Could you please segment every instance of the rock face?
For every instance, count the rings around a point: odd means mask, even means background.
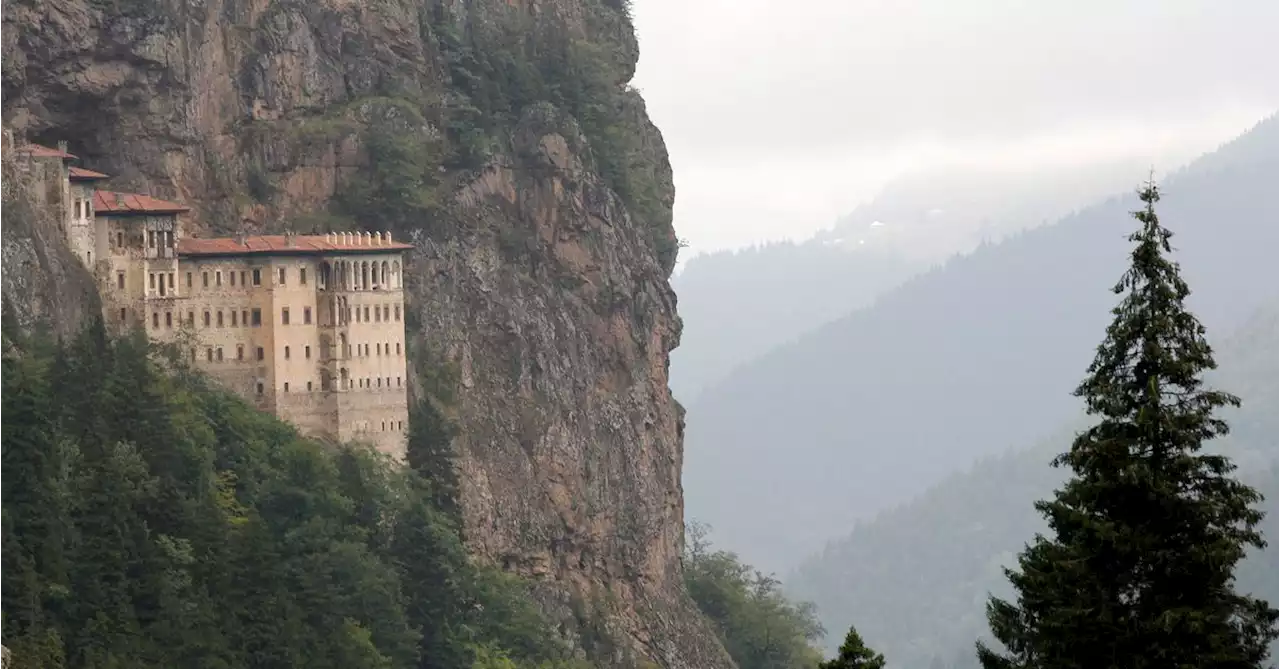
[[[406,276],[416,363],[452,372],[414,386],[417,399],[439,404],[456,423],[455,451],[466,540],[478,557],[539,581],[545,603],[584,647],[614,664],[709,668],[733,666],[684,591],[679,558],[683,542],[682,417],[667,388],[667,353],[678,344],[680,326],[667,278],[675,258],[670,212],[674,192],[664,146],[637,93],[627,89],[638,50],[624,2],[608,0],[5,0],[3,40],[4,122],[32,142],[67,140],[84,165],[113,175],[113,184],[193,205],[193,227],[208,232],[325,229],[336,216],[372,229],[389,228],[418,247]]]

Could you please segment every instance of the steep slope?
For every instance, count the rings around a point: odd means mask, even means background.
[[[785,581],[791,594],[816,602],[823,624],[830,630],[856,625],[872,645],[886,653],[896,667],[918,667],[964,655],[969,661],[955,666],[973,666],[972,642],[986,632],[984,606],[987,593],[1009,594],[1001,570],[1033,535],[1048,528],[1032,506],[1035,500],[1048,498],[1067,474],[1048,465],[1052,457],[1068,447],[1075,430],[1065,429],[1034,447],[985,459],[966,472],[951,476],[911,502],[882,513],[809,558]],[[1243,564],[1237,575],[1242,588],[1274,600],[1277,590],[1277,449],[1280,445],[1277,408],[1278,312],[1274,298],[1233,335],[1214,337],[1220,369],[1209,377],[1213,385],[1241,395],[1242,408],[1223,412],[1233,432],[1216,447],[1230,454],[1240,468],[1238,474],[1265,494],[1268,516],[1263,526],[1270,548]]]
[[[773,243],[747,249],[699,255],[689,260],[671,281],[677,293],[684,330],[680,346],[672,354],[671,388],[677,399],[689,405],[734,368],[821,325],[872,303],[877,297],[948,256],[971,251],[982,239],[997,240],[1011,233],[1051,221],[1127,186],[1131,176],[1146,168],[1137,160],[1123,160],[1074,165],[1052,164],[1004,171],[968,165],[911,173],[889,183],[873,200],[861,205],[829,229],[804,242]]]
[[[892,291],[873,306],[845,317],[740,369],[689,407],[685,483],[689,517],[713,525],[715,541],[766,568],[783,569],[855,520],[902,501],[978,457],[1034,442],[1048,426],[1063,423],[1077,406],[1069,394],[1088,362],[1114,302],[1110,290],[1124,266],[1134,198],[1123,196],[1084,210],[1059,222],[975,251]],[[1177,257],[1194,292],[1190,304],[1213,332],[1232,325],[1273,290],[1277,266],[1277,121],[1273,116],[1237,140],[1167,179],[1161,217],[1176,234]]]
[[[664,143],[629,82],[638,52],[626,5],[615,0],[391,0],[371,4],[332,0],[125,0],[11,0],[4,2],[4,121],[33,142],[65,139],[86,164],[113,175],[116,184],[194,205],[193,224],[203,232],[353,229],[386,230],[417,245],[408,272],[412,362],[421,370],[412,401],[431,403],[451,420],[467,545],[479,557],[542,582],[543,602],[596,654],[618,664],[652,661],[668,667],[717,667],[731,664],[683,591],[679,558],[683,537],[681,417],[667,389],[666,356],[679,339],[674,297],[667,283],[677,250],[670,215],[674,193]]]

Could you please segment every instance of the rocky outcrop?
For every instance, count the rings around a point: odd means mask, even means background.
[[[624,3],[617,0],[226,0],[5,0],[3,65],[5,123],[34,141],[66,140],[88,166],[113,174],[114,184],[193,204],[199,230],[323,228],[336,217],[408,238],[418,247],[407,275],[416,361],[454,370],[447,388],[416,384],[417,399],[441,402],[457,424],[456,448],[465,536],[475,555],[537,580],[546,605],[574,638],[614,664],[709,668],[733,666],[683,590],[679,558],[683,540],[681,416],[667,389],[667,354],[678,342],[680,326],[667,278],[675,258],[670,213],[674,192],[665,149],[637,94],[626,90],[638,51]]]
[[[95,282],[80,260],[75,257],[66,243],[60,213],[64,207],[61,201],[50,202],[43,175],[46,165],[17,162],[13,151],[6,150],[3,159],[3,233],[0,237],[0,282],[2,289],[0,304],[6,324],[28,331],[47,331],[59,337],[69,337],[78,332],[88,318],[101,312]]]

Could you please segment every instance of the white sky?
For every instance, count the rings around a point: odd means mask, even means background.
[[[885,181],[909,169],[952,163],[1032,165],[1045,161],[1088,161],[1138,155],[1162,169],[1230,138],[1280,107],[1280,3],[1275,0],[830,0],[632,0],[641,56],[634,84],[643,92],[651,116],[664,135],[676,174],[676,230],[697,252],[736,247],[768,239],[808,237],[874,194]]]

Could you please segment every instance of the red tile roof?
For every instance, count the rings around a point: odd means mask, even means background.
[[[413,249],[412,245],[390,241],[379,242],[376,236],[366,240],[362,236],[353,235],[349,244],[342,233],[328,235],[295,235],[291,246],[286,235],[253,236],[242,238],[187,238],[178,240],[177,247],[179,255],[195,256],[204,255],[301,255],[336,252],[343,253],[373,253]]]
[[[59,149],[52,148],[37,144],[28,144],[15,149],[20,153],[24,153],[36,158],[51,158],[74,159],[77,157]]]
[[[94,210],[96,215],[129,215],[183,213],[191,210],[187,206],[157,199],[147,195],[96,190],[94,194]]]
[[[69,168],[70,179],[74,181],[96,180],[109,178],[108,175],[83,168],[73,166]]]

